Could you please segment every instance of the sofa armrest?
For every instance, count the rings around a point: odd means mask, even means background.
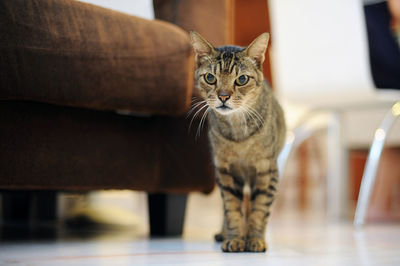
[[[191,99],[193,83],[193,59],[188,35],[178,27],[166,22],[157,20],[151,21],[76,1],[59,0],[47,1],[19,0],[5,0],[0,2],[0,100],[28,100],[66,106],[72,106],[103,110],[126,110],[137,113],[148,114],[177,115],[187,111]]]

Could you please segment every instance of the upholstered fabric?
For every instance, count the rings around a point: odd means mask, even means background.
[[[214,186],[214,171],[211,162],[207,137],[204,131],[199,139],[195,139],[195,130],[188,131],[189,120],[182,117],[169,117],[165,116],[145,117],[122,116],[111,112],[102,112],[83,109],[28,102],[0,101],[0,189],[11,189],[28,190],[32,189],[73,190],[124,189],[142,190],[150,192],[169,192],[186,193],[193,191],[210,192]]]
[[[29,100],[65,106],[71,106],[102,110],[129,110],[137,113],[148,114],[174,115],[185,113],[189,106],[192,94],[193,78],[193,59],[188,35],[177,26],[158,20],[152,21],[120,13],[92,5],[70,0],[5,0],[0,2],[0,99],[21,100]]]

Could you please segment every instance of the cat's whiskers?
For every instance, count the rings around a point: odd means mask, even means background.
[[[247,114],[246,110],[243,107],[244,106],[242,106],[238,109],[242,111],[240,112],[243,118],[243,122],[245,127],[245,135],[249,134],[248,133],[248,127],[247,120],[246,116]]]
[[[211,109],[210,106],[206,105],[208,106],[206,110],[205,110],[199,123],[199,124],[196,134],[196,139],[201,136],[201,131],[204,126],[206,118]]]
[[[260,117],[258,113],[251,109],[251,107],[243,103],[242,106],[246,112],[252,119],[252,120],[256,122],[254,123],[258,126],[256,127],[259,128],[264,125],[263,119]]]
[[[190,131],[192,124],[194,120],[203,109],[207,107],[208,109],[209,105],[207,103],[199,109],[197,111],[193,116],[190,122],[189,127],[189,131]]]
[[[240,113],[243,119],[245,127],[244,129],[245,131],[245,135],[249,134],[248,133],[248,124],[247,117],[249,121],[253,121],[252,120],[256,121],[257,127],[260,128],[259,123],[257,123],[258,118],[248,110],[247,105],[242,102],[243,101],[236,100],[232,100],[232,103],[237,106],[239,106],[238,111],[238,113]]]
[[[200,101],[196,100],[197,101],[192,101],[190,109],[188,112],[192,112],[195,108],[204,103],[206,102],[204,100]]]
[[[246,108],[247,113],[251,119],[253,122],[254,120],[254,122],[257,127],[257,129],[259,129],[261,124],[256,116],[251,112],[247,109]]]
[[[188,112],[186,116],[187,119],[196,109],[198,107],[202,104],[206,104],[208,103],[204,100],[194,103]]]
[[[263,118],[255,109],[250,106],[243,103],[243,104],[251,114],[253,114],[257,119],[261,125],[262,126],[264,126],[264,120]]]

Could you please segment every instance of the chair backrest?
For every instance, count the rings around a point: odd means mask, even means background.
[[[329,108],[347,105],[362,104],[366,101],[370,102],[375,93],[369,65],[368,44],[362,0],[270,0],[272,53],[273,73],[274,83],[280,95],[291,102],[305,104],[311,107],[324,108]]]

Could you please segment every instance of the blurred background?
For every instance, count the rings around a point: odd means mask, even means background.
[[[297,128],[303,129],[297,137],[301,139],[289,153],[282,172],[278,197],[272,215],[272,224],[299,218],[311,221],[353,221],[365,164],[372,141],[385,115],[399,98],[400,85],[399,58],[400,5],[398,0],[381,1],[341,0],[330,1],[312,0],[254,0],[154,1],[158,11],[154,12],[152,0],[130,1],[83,0],[81,1],[151,20],[160,17],[181,27],[186,31],[197,30],[214,45],[233,44],[245,47],[262,32],[271,32],[271,37],[264,68],[266,78],[285,108],[290,138]],[[86,193],[62,192],[58,194],[57,215],[59,220],[68,220],[71,224],[85,222],[134,228],[138,235],[147,235],[149,231],[149,219],[147,207],[147,192],[128,190],[97,190]],[[367,214],[367,223],[400,223],[400,123],[395,123],[388,137],[381,159]],[[214,189],[209,195],[197,191],[189,194],[185,217],[184,235],[200,236],[218,231],[222,223],[222,204],[218,190]]]

